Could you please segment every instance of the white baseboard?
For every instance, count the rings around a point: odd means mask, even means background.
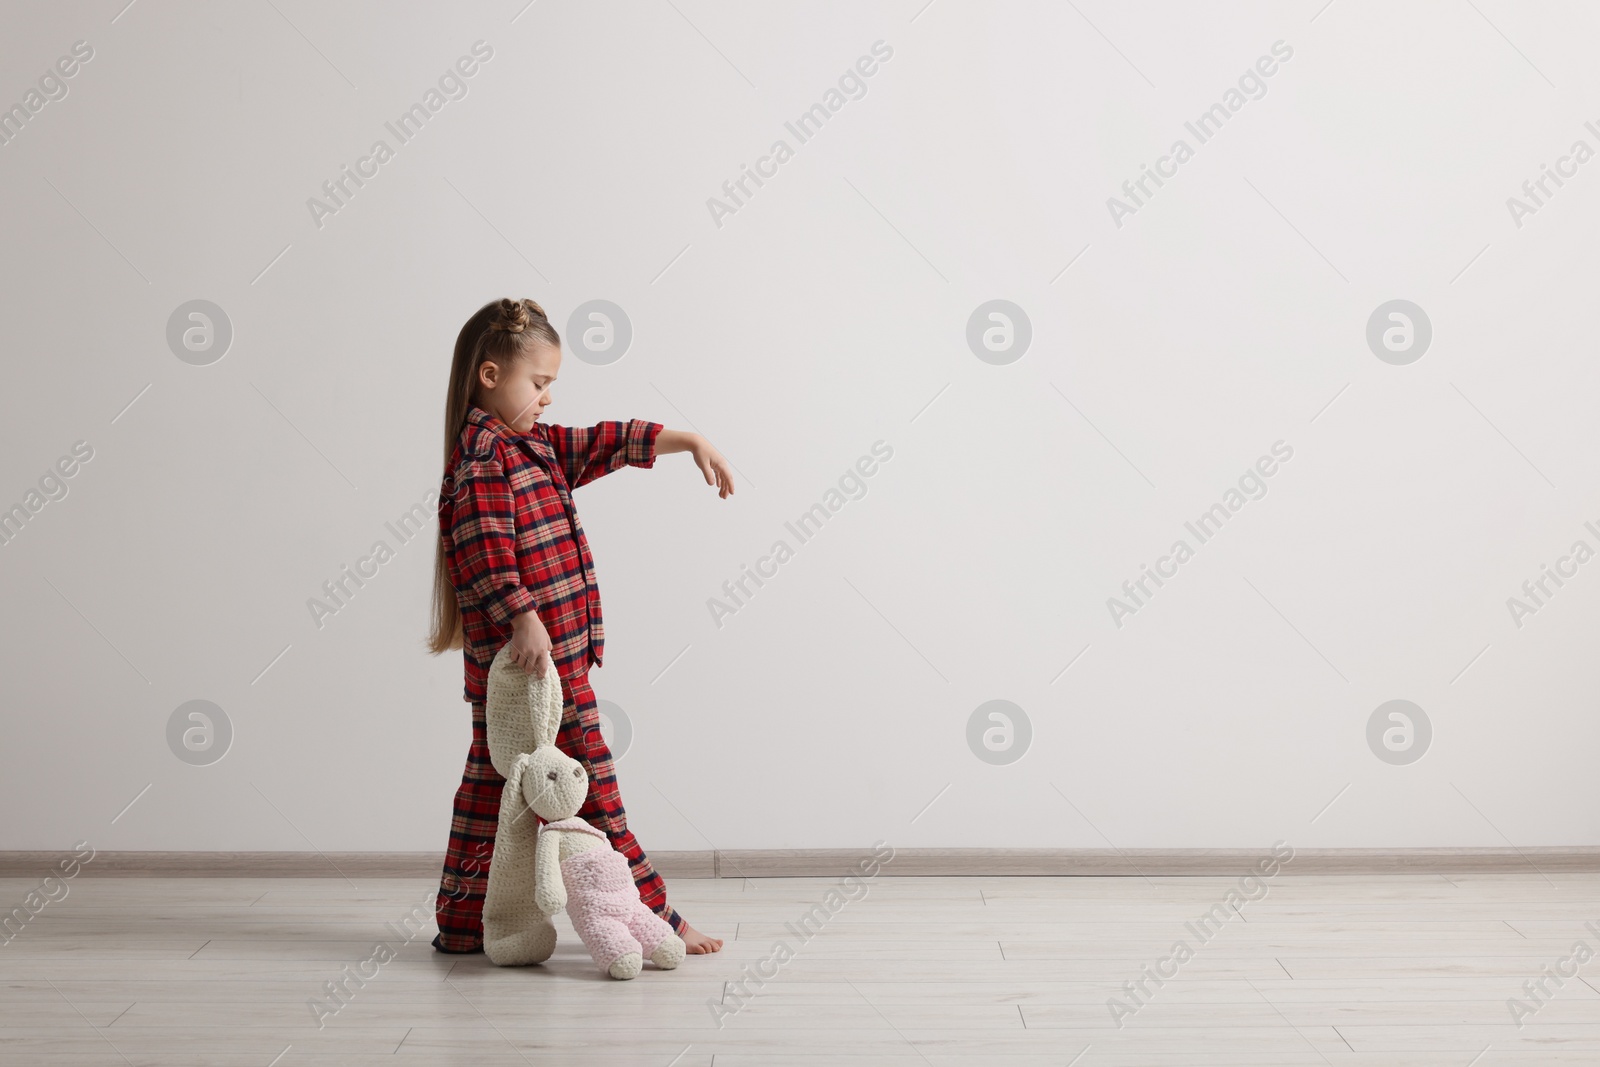
[[[899,848],[879,873],[899,876],[1234,876],[1242,874],[1268,854],[1266,849],[1141,849]],[[81,875],[140,877],[435,877],[441,873],[443,854],[429,852],[389,853],[101,851],[81,867]],[[1283,874],[1354,874],[1600,872],[1600,846],[1535,846],[1488,848],[1297,849]],[[651,862],[664,876],[689,878],[836,877],[870,854],[870,849],[734,849],[650,852]],[[36,851],[0,851],[0,877],[42,877],[67,853]]]

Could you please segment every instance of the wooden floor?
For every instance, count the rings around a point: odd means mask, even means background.
[[[1506,1003],[1583,941],[1600,951],[1584,920],[1600,921],[1600,874],[1280,876],[1203,945],[1186,925],[1225,897],[1233,878],[878,878],[803,943],[787,927],[824,899],[833,879],[671,880],[673,903],[699,927],[728,939],[724,952],[622,983],[599,976],[564,921],[557,957],[536,969],[496,969],[482,956],[441,956],[430,948],[432,924],[407,945],[387,926],[430,899],[431,883],[404,879],[166,879],[81,876],[0,951],[0,1064],[290,1066],[311,1064],[638,1065],[681,1067],[802,1064],[891,1065],[1377,1065],[1447,1067],[1600,1063],[1599,957],[1585,966],[1518,1028]],[[1118,1028],[1106,1003],[1182,940],[1194,955]],[[371,956],[379,939],[398,950],[320,1029],[308,1001]],[[743,1004],[729,986],[747,965],[773,976]],[[0,911],[19,904],[38,879],[0,879]],[[772,960],[779,938],[794,950],[790,960]]]

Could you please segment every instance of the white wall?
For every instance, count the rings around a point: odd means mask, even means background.
[[[1506,600],[1600,521],[1593,247],[1600,163],[1586,164],[1519,226],[1506,201],[1580,139],[1600,149],[1595,13],[1503,3],[1106,4],[845,3],[413,4],[171,4],[13,8],[0,41],[0,104],[14,101],[80,39],[94,55],[0,152],[6,231],[0,503],[11,504],[79,440],[95,455],[0,553],[3,848],[441,850],[470,729],[459,658],[423,654],[432,544],[397,545],[384,527],[439,482],[443,390],[454,332],[486,298],[533,295],[558,323],[597,297],[625,308],[635,340],[615,364],[564,361],[553,421],[643,417],[708,434],[741,472],[737,496],[720,502],[681,454],[577,494],[597,560],[609,638],[596,692],[627,710],[635,733],[618,775],[645,848],[895,846],[1378,846],[1596,844],[1599,563],[1590,563],[1518,627]],[[716,627],[706,603],[880,439],[894,456],[739,612]],[[306,203],[446,71],[480,39],[494,55],[335,215],[314,222]],[[201,367],[178,360],[164,337],[169,315],[194,298],[216,302],[235,329],[226,357]],[[220,705],[235,731],[225,759],[193,767],[168,749],[168,718],[194,698]],[[1034,337],[1020,361],[991,366],[967,348],[967,318],[991,298],[1023,307]],[[1022,760],[995,767],[968,750],[968,717],[993,698],[1023,707],[1034,735]],[[1392,698],[1419,704],[1434,728],[1423,759],[1391,766],[1367,746],[1368,717]],[[1367,347],[1368,316],[1395,298],[1424,308],[1434,336],[1421,360],[1392,366]],[[1294,453],[1209,544],[1183,529],[1280,440]],[[880,39],[893,55],[807,144],[784,129]],[[1294,52],[1207,144],[1184,129],[1279,40]],[[399,550],[357,597],[318,629],[306,601],[381,537]],[[1195,556],[1119,628],[1106,601],[1182,536]],[[1106,201],[1180,137],[1195,154],[1119,228]],[[719,227],[706,202],[781,137],[795,156]]]

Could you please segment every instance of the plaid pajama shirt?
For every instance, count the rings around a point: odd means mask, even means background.
[[[492,658],[511,637],[511,619],[534,609],[552,640],[552,658],[563,686],[564,710],[556,747],[582,764],[589,777],[589,794],[578,814],[606,833],[613,846],[627,858],[643,902],[681,933],[688,925],[666,901],[665,886],[629,829],[616,782],[612,757],[600,732],[595,698],[587,678],[588,669],[602,662],[604,631],[592,557],[569,492],[623,466],[652,467],[661,424],[642,420],[610,421],[581,429],[537,423],[528,434],[518,434],[492,414],[473,405],[448,467],[439,505],[440,530],[464,623],[465,698],[472,706],[473,739],[458,792],[436,908],[439,935],[434,946],[449,952],[470,952],[482,947],[482,910],[504,782],[490,761],[485,722],[486,677]]]

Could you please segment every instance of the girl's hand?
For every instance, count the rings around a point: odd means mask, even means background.
[[[703,435],[687,431],[662,429],[656,438],[655,449],[658,456],[688,450],[701,470],[707,483],[718,488],[720,498],[726,498],[735,491],[730,466],[726,460]]]
[[[550,655],[552,644],[546,629],[535,611],[530,610],[514,618],[512,625],[513,635],[510,643],[512,660],[525,671],[539,678],[545,677],[547,667],[553,665]]]
[[[734,492],[734,486],[728,461],[702,436],[695,434],[696,438],[689,449],[694,460],[701,470],[708,485],[715,485],[719,491],[719,498],[725,499]]]

